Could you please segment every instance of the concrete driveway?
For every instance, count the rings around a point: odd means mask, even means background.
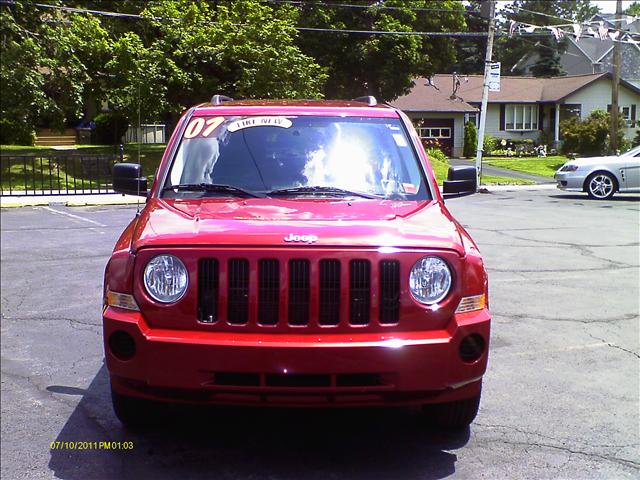
[[[479,416],[470,429],[457,434],[428,430],[416,410],[293,410],[173,409],[156,429],[134,431],[122,428],[111,410],[107,376],[103,363],[100,310],[103,269],[117,236],[134,214],[135,207],[41,207],[3,210],[1,216],[2,301],[1,474],[5,479],[248,479],[481,479],[627,479],[640,477],[639,387],[640,197],[620,195],[610,201],[598,202],[553,191],[523,191],[483,194],[447,200],[447,205],[478,241],[489,268],[493,324],[490,360]]]

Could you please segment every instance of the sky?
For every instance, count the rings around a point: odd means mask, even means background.
[[[616,4],[616,0],[591,0],[591,3],[597,5],[603,13],[615,13]],[[622,1],[622,6],[623,12],[630,5],[634,2],[632,1]]]
[[[616,0],[591,0],[591,3],[597,5],[603,13],[615,13],[616,4]],[[634,2],[631,0],[623,0],[622,5],[623,11],[630,5]],[[503,0],[498,0],[498,9],[505,5],[512,3],[511,1]]]

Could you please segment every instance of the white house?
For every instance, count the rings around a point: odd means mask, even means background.
[[[540,143],[551,141],[557,144],[561,141],[559,127],[560,121],[575,116],[585,119],[595,109],[610,110],[612,81],[610,73],[594,74],[547,78],[525,77],[501,77],[501,92],[490,92],[487,113],[486,134],[499,138],[515,140],[530,139]],[[482,96],[483,77],[478,75],[460,77],[460,85],[456,88],[451,74],[437,74],[429,81],[423,78],[414,79],[414,88],[407,94],[389,102],[409,115],[417,125],[421,137],[426,140],[437,140],[452,157],[462,156],[464,125],[468,120],[477,124]],[[619,104],[621,113],[626,122],[625,137],[630,140],[634,138],[640,126],[638,120],[640,100],[640,89],[627,81],[621,79],[619,93]]]

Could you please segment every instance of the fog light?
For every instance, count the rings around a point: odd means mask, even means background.
[[[461,341],[459,349],[459,354],[462,360],[469,363],[476,361],[481,357],[485,349],[485,341],[481,335],[473,334],[466,337]]]
[[[136,346],[135,341],[131,335],[123,331],[117,331],[112,333],[109,339],[108,343],[111,353],[117,358],[124,361],[129,360],[136,354]]]

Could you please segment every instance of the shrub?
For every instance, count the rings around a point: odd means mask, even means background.
[[[475,157],[477,150],[477,130],[475,124],[468,122],[465,125],[464,139],[463,152],[463,156],[468,158]]]
[[[432,161],[438,161],[443,163],[448,164],[448,158],[440,149],[436,148],[429,148],[427,151],[428,156],[431,162]]]
[[[633,147],[638,146],[640,146],[640,130],[638,130],[635,137],[632,141],[632,145]]]
[[[485,135],[484,138],[483,146],[483,150],[484,154],[489,155],[498,147],[498,139],[490,135]]]
[[[101,144],[116,144],[121,143],[123,137],[129,125],[128,119],[121,114],[114,112],[106,112],[97,115],[94,119],[95,126],[94,137],[94,142]]]
[[[609,136],[610,124],[610,114],[599,110],[594,110],[584,121],[577,118],[571,118],[562,122],[560,128],[564,139],[562,147],[563,153],[578,153],[582,155],[594,156],[605,154],[610,150],[610,140]],[[623,134],[624,121],[620,115],[619,120],[620,120],[618,132],[618,144],[621,148],[624,144],[624,132]]]
[[[18,121],[7,118],[0,118],[0,144],[35,145],[36,134],[31,125],[29,125],[25,122]]]

